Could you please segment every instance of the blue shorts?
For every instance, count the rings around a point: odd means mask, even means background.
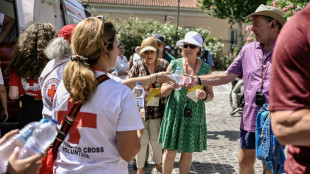
[[[249,132],[242,129],[240,129],[240,147],[246,149],[255,149],[255,132]]]

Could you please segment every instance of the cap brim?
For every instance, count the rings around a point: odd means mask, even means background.
[[[244,18],[245,19],[252,19],[253,16],[267,16],[271,17],[277,21],[283,26],[285,23],[286,22],[284,18],[279,15],[278,13],[267,11],[259,11],[261,12],[256,12],[249,15]]]
[[[201,47],[203,46],[194,40],[188,40],[182,39],[184,40],[179,40],[176,44],[176,46],[183,46],[185,42],[188,43],[192,44],[199,47]]]
[[[148,46],[142,49],[141,50],[140,52],[142,53],[148,50],[154,51],[158,50],[157,49],[151,46]]]

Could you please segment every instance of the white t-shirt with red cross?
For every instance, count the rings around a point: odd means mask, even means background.
[[[59,84],[62,79],[63,71],[68,61],[70,61],[70,57],[65,59],[60,60],[54,59],[49,61],[43,70],[38,80],[41,88],[41,92],[43,103],[43,107],[42,114],[44,118],[51,118],[53,113],[52,111],[53,107],[53,103],[54,97],[55,94]]]
[[[90,100],[82,106],[79,113],[76,117],[74,122],[65,140],[59,148],[58,154],[54,164],[54,172],[59,173],[89,173],[94,174],[111,173],[115,174],[128,173],[128,163],[122,159],[117,149],[117,142],[116,131],[122,131],[139,130],[144,128],[142,121],[131,90],[127,86],[110,79],[99,85]],[[63,82],[61,82],[54,98],[54,118],[58,120],[60,125],[62,122],[64,117],[67,113],[72,104],[67,102],[69,95],[64,86]],[[104,72],[95,71],[97,77]]]

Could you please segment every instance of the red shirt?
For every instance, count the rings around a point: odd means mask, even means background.
[[[310,109],[310,32],[309,28],[310,24],[310,4],[307,7],[294,16],[286,23],[281,31],[276,43],[275,50],[273,54],[272,61],[273,64],[272,71],[270,93],[270,105],[269,109],[272,111],[277,111],[306,109]],[[285,170],[288,174],[295,173],[293,174],[310,173],[310,147],[289,146],[287,157],[285,164]]]
[[[19,95],[22,96],[25,94],[31,96],[32,96],[37,99],[42,100],[41,91],[38,81],[39,80],[27,80],[23,78],[18,77],[16,73],[17,72],[13,72],[10,76],[9,86],[18,86],[19,88]]]

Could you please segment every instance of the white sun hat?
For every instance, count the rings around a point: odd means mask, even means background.
[[[187,32],[184,38],[185,39],[179,40],[176,44],[176,46],[183,46],[185,42],[186,43],[189,43],[195,45],[199,47],[202,47],[203,40],[201,35],[198,33],[194,31],[191,31]]]

